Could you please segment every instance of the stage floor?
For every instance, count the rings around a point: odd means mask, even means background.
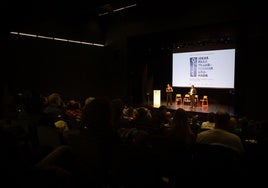
[[[223,109],[229,112],[231,114],[229,115],[235,116],[234,110],[233,106],[226,105],[220,104],[209,104],[208,106],[204,107],[203,107],[200,105],[194,108],[191,108],[190,105],[182,105],[184,104],[178,105],[174,103],[171,105],[167,105],[166,102],[167,101],[162,101],[161,104],[167,106],[168,109],[173,110],[175,110],[179,108],[182,108],[187,111],[191,112],[202,113],[207,113],[214,112],[216,113],[219,109]],[[153,107],[160,107],[158,106],[154,106],[153,104]]]

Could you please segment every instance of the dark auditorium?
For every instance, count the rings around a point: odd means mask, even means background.
[[[164,188],[175,188],[187,185],[210,185],[212,179],[227,185],[235,183],[247,185],[252,182],[255,188],[266,180],[261,178],[268,167],[268,121],[265,108],[268,104],[265,93],[268,34],[267,9],[263,1],[225,1],[221,2],[208,0],[198,1],[109,0],[73,1],[23,1],[15,0],[2,2],[0,42],[2,65],[0,95],[0,160],[2,183],[10,186],[67,187],[126,188],[155,187]],[[167,97],[167,83],[172,90]]]

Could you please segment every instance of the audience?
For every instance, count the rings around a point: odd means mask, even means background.
[[[241,140],[240,137],[230,132],[230,115],[227,111],[223,110],[218,110],[215,115],[215,128],[210,130],[204,131],[199,133],[197,137],[197,141],[198,143],[207,144],[220,145],[234,150],[241,154],[245,153],[244,152],[244,148]]]
[[[238,122],[236,118],[232,116],[231,118],[230,116],[230,131],[229,129],[230,132],[235,134],[239,136],[241,139],[241,128],[239,126]]]
[[[204,130],[210,129],[214,129],[215,127],[215,113],[213,112],[211,112],[207,114],[207,120],[203,122],[202,121],[201,127],[201,131]]]
[[[153,121],[155,125],[160,127],[160,128],[164,126],[169,127],[171,123],[171,119],[172,115],[170,111],[167,107],[168,106],[162,105],[156,109],[154,114],[153,115]]]
[[[149,183],[151,186],[161,184],[161,176],[171,185],[178,185],[178,178],[187,176],[196,177],[202,174],[206,176],[210,174],[208,166],[213,166],[219,168],[225,165],[222,158],[210,161],[209,160],[216,157],[215,153],[219,154],[220,148],[224,148],[240,156],[246,156],[247,166],[244,162],[240,171],[235,172],[245,175],[252,169],[257,170],[254,164],[261,165],[265,163],[267,155],[261,150],[267,146],[267,121],[257,123],[244,117],[233,117],[226,111],[221,109],[214,113],[208,113],[204,122],[200,125],[199,115],[186,112],[182,107],[173,111],[167,109],[165,105],[155,109],[143,106],[126,106],[120,98],[110,100],[106,98],[92,97],[86,98],[83,108],[74,100],[70,100],[65,106],[59,93],[53,93],[48,96],[46,107],[39,96],[29,93],[20,103],[18,115],[11,121],[2,121],[0,128],[3,140],[1,147],[5,147],[6,135],[12,140],[12,147],[7,147],[1,159],[4,167],[2,172],[7,172],[6,178],[11,178],[14,174],[19,180],[18,173],[24,173],[23,179],[28,180],[32,178],[38,181],[47,181],[42,185],[47,186],[53,185],[55,179],[57,185],[66,187],[75,185],[82,186],[105,187],[127,187],[134,183],[137,187]],[[37,132],[38,126],[49,123],[59,130],[62,140],[61,145],[45,155],[35,156],[33,152],[40,150],[40,136]],[[69,128],[70,118],[76,121],[76,129]],[[16,154],[15,158],[8,159],[9,152]],[[231,168],[227,164],[223,169]],[[48,134],[46,138],[52,140]],[[19,170],[17,173],[11,170]],[[206,160],[206,164],[201,162]],[[244,168],[245,172],[241,173]]]
[[[47,124],[54,125],[55,122],[62,119],[66,118],[66,114],[64,104],[61,95],[58,93],[53,93],[48,96],[48,105],[44,108],[43,112],[46,116],[46,118]]]
[[[124,118],[123,109],[124,111],[125,105],[122,99],[118,98],[111,100],[112,116],[112,123],[113,127],[117,128],[124,128],[129,127],[130,123],[131,122],[127,120],[129,119]]]
[[[79,179],[84,182],[85,185],[96,186],[102,186],[106,185],[106,183],[112,163],[111,161],[113,158],[115,149],[121,141],[116,129],[113,128],[112,123],[112,114],[111,105],[110,101],[104,98],[96,98],[90,102],[86,104],[82,111],[81,118],[81,129],[77,132],[68,132],[64,135],[66,142],[72,149],[80,164],[80,168],[81,170]]]
[[[167,133],[168,138],[172,139],[175,142],[173,143],[182,144],[194,144],[196,140],[196,136],[192,131],[189,124],[187,112],[183,109],[181,108],[179,108],[175,111],[171,125],[171,128]]]

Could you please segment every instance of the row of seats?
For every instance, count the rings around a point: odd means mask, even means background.
[[[188,104],[189,106],[190,102],[190,96],[189,94],[185,94],[183,98],[181,94],[176,94],[175,100],[175,104],[180,105],[186,105]],[[195,100],[197,105],[198,104],[200,103],[202,107],[208,107],[208,96],[206,95],[204,95],[202,99],[199,100],[199,96],[197,95],[195,95]]]

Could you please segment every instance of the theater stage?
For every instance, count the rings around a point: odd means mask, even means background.
[[[161,104],[167,106],[168,109],[173,110],[175,110],[179,108],[182,108],[188,112],[199,113],[205,113],[214,112],[216,113],[219,109],[223,109],[229,112],[231,116],[236,116],[236,114],[234,112],[234,107],[229,105],[225,105],[216,103],[212,104],[214,103],[207,104],[209,105],[205,107],[202,107],[199,103],[196,108],[191,109],[190,105],[182,105],[184,104],[178,105],[173,102],[173,104],[171,105],[167,105],[166,102],[167,101],[162,101]],[[153,105],[154,108],[156,108],[160,106],[155,106]]]

